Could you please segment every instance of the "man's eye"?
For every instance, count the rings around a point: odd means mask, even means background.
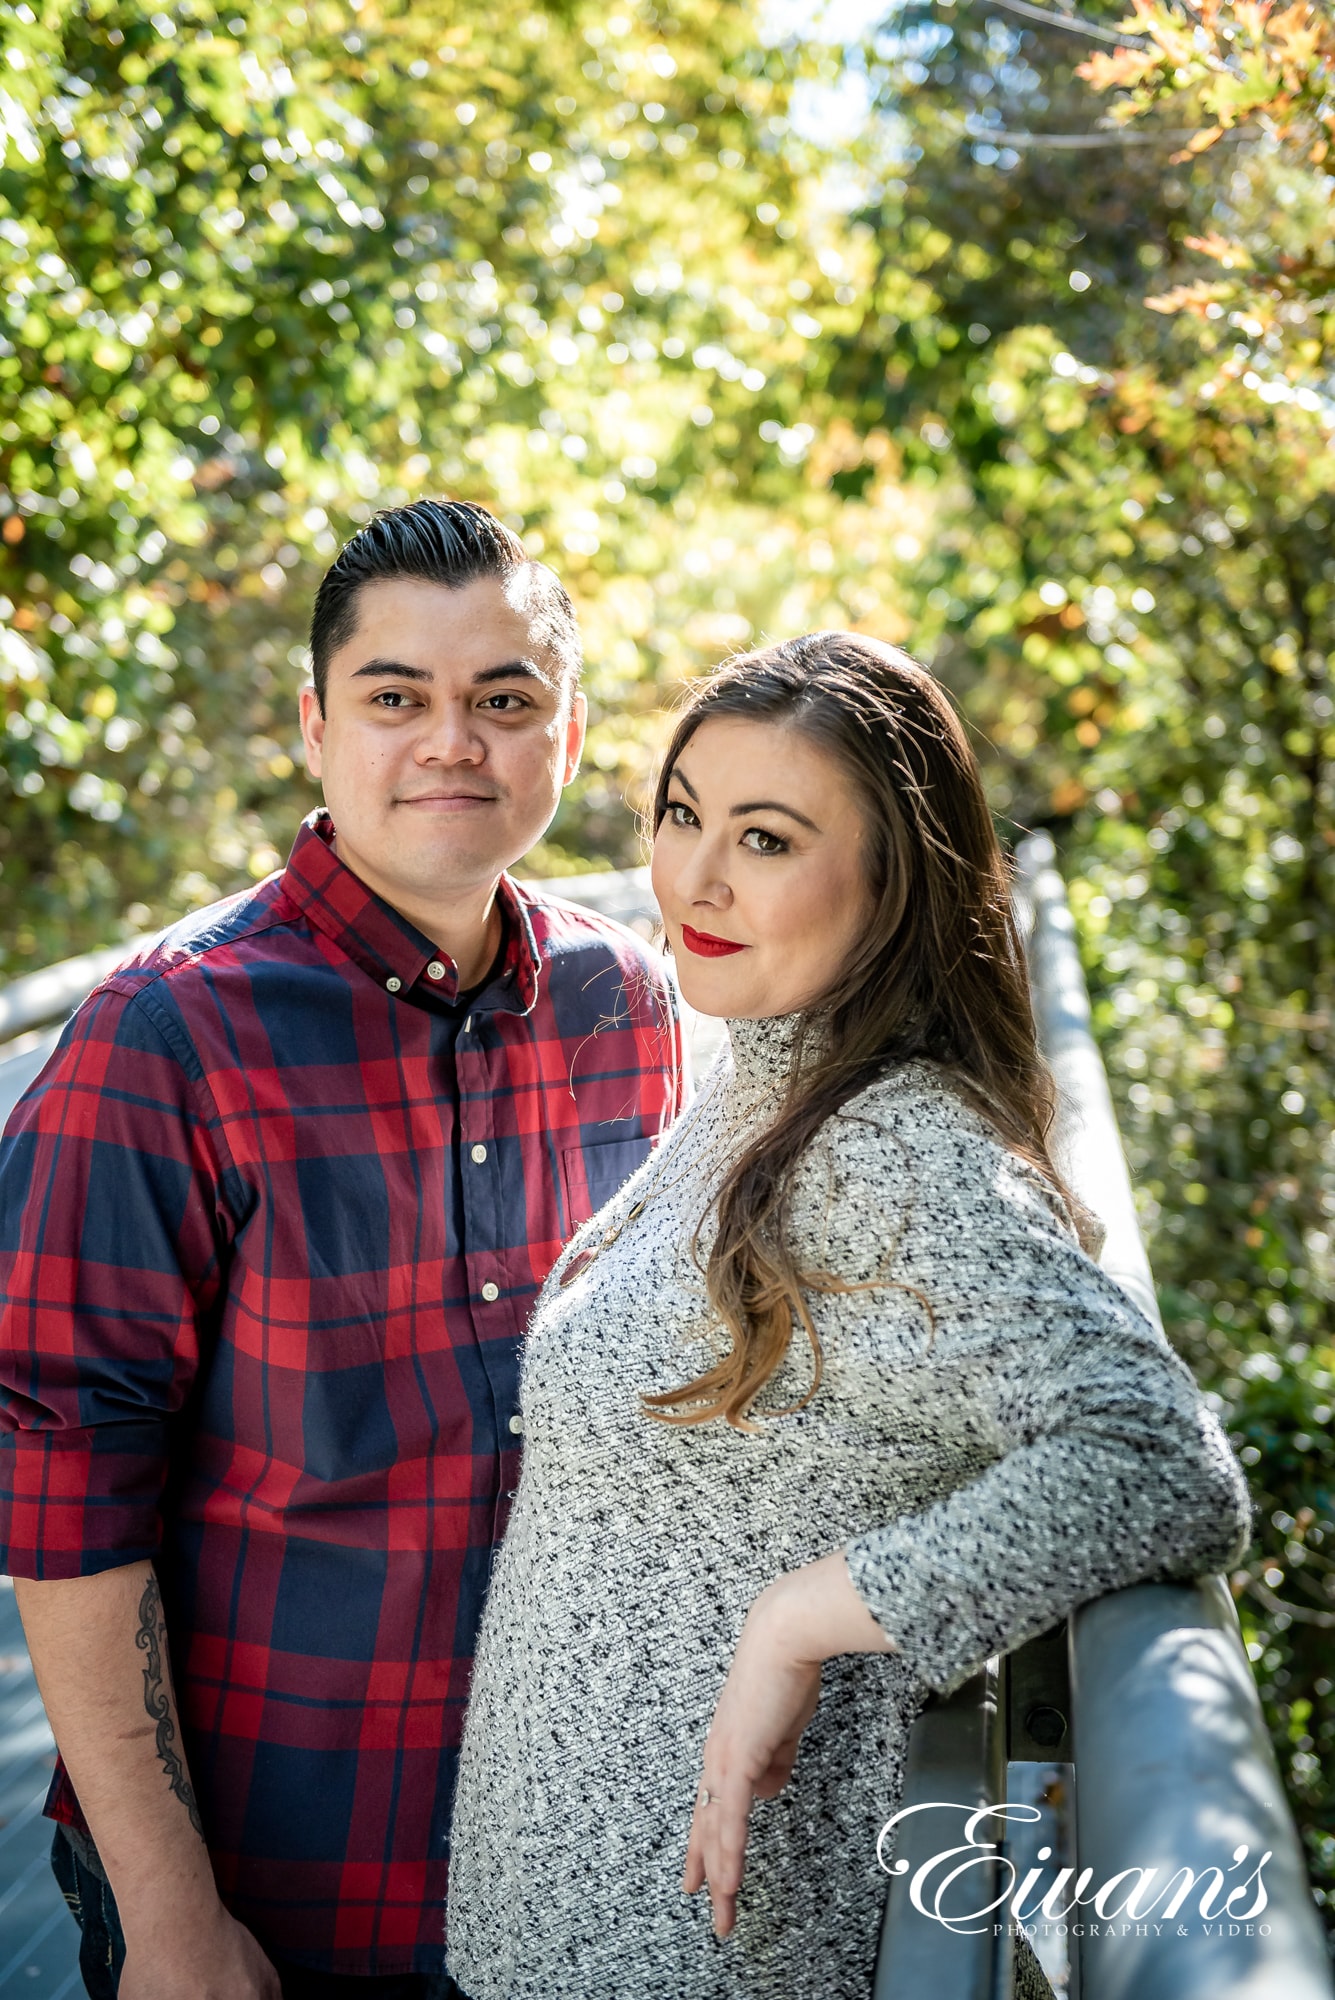
[[[480,706],[499,712],[513,712],[528,705],[523,698],[517,694],[509,692],[502,692],[484,699]]]
[[[394,711],[406,706],[412,701],[412,697],[400,689],[384,689],[373,696],[373,703]]]
[[[788,851],[789,843],[781,837],[765,829],[758,827],[753,827],[746,830],[742,837],[742,844],[750,846],[752,851],[766,855],[782,854]]]
[[[672,825],[679,827],[691,827],[699,825],[696,816],[689,806],[679,801],[670,801],[666,808],[666,816]]]

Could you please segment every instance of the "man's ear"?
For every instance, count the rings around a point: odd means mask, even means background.
[[[566,729],[565,766],[562,785],[569,785],[578,772],[586,733],[588,708],[587,699],[582,690],[576,689],[571,698],[571,707]]]
[[[317,781],[322,777],[322,748],[325,729],[325,720],[314,685],[309,683],[301,690],[299,704],[300,723],[308,773]]]

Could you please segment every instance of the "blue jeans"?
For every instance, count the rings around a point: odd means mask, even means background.
[[[116,2000],[126,1947],[115,1900],[89,1842],[57,1824],[54,1834],[51,1858],[54,1875],[81,1931],[79,1967],[90,2000]],[[359,1976],[324,1972],[276,1960],[284,2000],[467,2000],[448,1974],[402,1974]]]

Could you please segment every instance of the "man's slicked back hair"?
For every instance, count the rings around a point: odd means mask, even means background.
[[[494,577],[504,583],[524,577],[515,607],[531,618],[539,644],[559,660],[563,673],[576,678],[583,658],[575,607],[553,571],[530,557],[518,537],[484,507],[467,501],[424,499],[382,511],[345,545],[323,578],[316,593],[310,635],[313,678],[322,714],[324,710],[330,658],[357,630],[359,591],[369,583],[399,580],[427,581],[457,590],[482,577]]]

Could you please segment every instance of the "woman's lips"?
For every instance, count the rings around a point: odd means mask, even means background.
[[[734,954],[748,947],[741,944],[697,931],[685,923],[682,928],[683,941],[691,951],[698,955],[715,957]]]

